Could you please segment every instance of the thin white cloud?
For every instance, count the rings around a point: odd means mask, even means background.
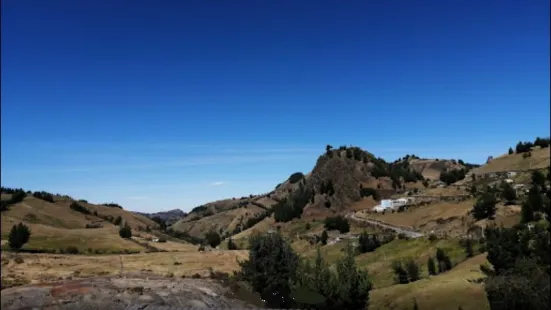
[[[148,200],[151,198],[144,196],[129,196],[131,197],[127,197],[126,199],[131,200]]]
[[[221,186],[225,184],[225,182],[221,181],[216,181],[218,182],[214,182],[209,185],[213,186]]]

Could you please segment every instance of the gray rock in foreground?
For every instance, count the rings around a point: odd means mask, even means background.
[[[31,285],[6,289],[1,291],[1,309],[6,310],[41,309],[80,309],[84,310],[101,309],[125,309],[129,310],[158,309],[248,309],[257,307],[237,299],[229,289],[214,281],[205,279],[185,279],[137,276],[123,277],[104,277],[92,278],[47,284]]]

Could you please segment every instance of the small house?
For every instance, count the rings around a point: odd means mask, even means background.
[[[509,171],[508,173],[507,171],[507,177],[510,178],[514,177],[518,174],[517,173],[513,171]]]
[[[515,182],[511,179],[505,179],[504,181],[508,184],[512,184]]]

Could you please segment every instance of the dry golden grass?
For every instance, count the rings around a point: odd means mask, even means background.
[[[26,224],[31,230],[32,234],[29,242],[25,245],[24,249],[55,251],[66,250],[68,246],[75,247],[81,252],[101,252],[106,253],[126,251],[138,252],[146,250],[132,241],[122,239],[119,235],[117,226],[101,218],[91,215],[87,215],[73,210],[69,207],[73,200],[61,197],[55,197],[55,204],[28,195],[21,203],[11,206],[9,210],[2,213],[1,221],[2,227],[2,239],[6,239],[12,226],[20,222]],[[78,202],[92,212],[96,211],[99,216],[111,216],[115,218],[119,215],[132,229],[158,226],[154,222],[140,215],[118,208],[93,205],[88,203]],[[86,229],[86,224],[100,223],[103,228]]]
[[[358,212],[356,216],[360,218],[364,218],[376,220],[396,226],[419,231],[427,234],[433,232],[439,234],[444,234],[450,236],[456,236],[465,235],[473,225],[477,225],[481,227],[485,227],[487,223],[492,223],[506,227],[511,227],[520,222],[520,207],[512,205],[508,207],[498,203],[495,219],[490,221],[484,220],[476,222],[474,218],[469,214],[476,201],[475,198],[456,203],[452,202],[440,202],[412,208],[402,212],[386,212],[385,214],[372,212],[373,213]]]
[[[345,209],[348,211],[354,211],[367,210],[371,210],[371,209],[379,204],[379,202],[373,199],[374,198],[370,196],[366,198],[365,197],[363,198],[359,201],[354,203],[350,206]]]
[[[458,169],[462,166],[449,160],[424,159],[410,159],[410,165],[413,169],[422,174],[424,178],[432,180],[439,180],[441,172],[447,169]]]
[[[384,214],[380,213],[358,213],[357,217],[364,217],[377,220],[397,226],[413,229],[419,228],[431,221],[435,221],[439,219],[444,220],[454,217],[461,217],[467,215],[472,208],[475,202],[475,198],[458,203],[446,202],[440,202],[418,207],[415,207],[403,212],[396,212],[394,213],[388,212]]]
[[[123,273],[134,272],[149,272],[159,275],[172,275],[178,277],[195,275],[193,274],[207,275],[210,270],[230,273],[239,269],[238,262],[247,258],[248,253],[244,251],[223,251],[201,252],[196,250],[185,252],[166,252],[125,255],[108,255],[96,256],[74,255],[38,254],[17,254],[24,262],[18,265],[14,260],[15,254],[2,254],[2,277],[18,279],[22,278],[33,283],[41,283],[71,276],[82,277],[88,277],[102,275],[118,275],[122,269]]]
[[[415,298],[420,309],[429,309],[456,310],[460,306],[466,310],[480,310],[489,309],[489,305],[482,284],[473,283],[468,281],[483,278],[479,266],[486,262],[485,253],[471,258],[459,264],[450,271],[439,275],[417,281],[413,283],[391,286],[374,290],[370,292],[370,309],[379,309],[404,310],[413,308],[413,301]]]
[[[523,154],[519,154],[503,155],[492,160],[488,163],[474,170],[476,174],[497,172],[515,170],[544,169],[550,166],[550,152],[549,148],[540,149],[533,149],[531,157],[523,158]]]
[[[219,232],[222,228],[222,232],[233,231],[240,223],[244,223],[250,218],[258,215],[264,211],[264,209],[251,204],[245,207],[217,213],[207,217],[204,217],[198,220],[186,222],[180,221],[174,224],[172,228],[177,231],[187,232],[190,235],[196,237],[204,237],[210,230],[214,229]]]
[[[421,195],[426,196],[454,196],[469,195],[469,193],[466,189],[453,186],[447,186],[449,187],[437,188],[431,188],[424,191]]]
[[[91,250],[97,250],[103,253],[120,252],[125,250],[134,252],[137,251],[145,251],[145,248],[131,241],[121,238],[118,233],[118,228],[114,226],[94,229],[70,229],[57,228],[40,224],[28,224],[32,234],[28,243],[24,245],[23,249],[44,250],[64,250],[70,246],[74,246],[81,252],[85,253]],[[12,225],[8,225],[8,220],[2,216],[2,238],[6,238]]]

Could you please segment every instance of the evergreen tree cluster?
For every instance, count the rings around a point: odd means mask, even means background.
[[[75,201],[70,204],[70,208],[75,211],[78,212],[85,214],[91,214],[91,212],[86,208],[77,202]]]
[[[11,195],[10,199],[1,200],[0,203],[0,208],[1,212],[9,210],[9,207],[22,201],[26,197],[27,193],[22,189],[16,189],[2,188],[2,192],[6,193]]]
[[[335,193],[334,185],[332,180],[330,179],[323,181],[322,182],[320,186],[320,191],[319,189],[320,194],[327,194],[330,196],[334,195]]]
[[[360,196],[363,197],[367,197],[372,196],[374,200],[380,200],[381,197],[380,196],[376,189],[370,188],[364,188],[361,184],[360,187]]]
[[[117,208],[122,209],[122,206],[116,203],[110,202],[112,203],[106,203],[100,204],[104,206]]]
[[[549,231],[542,225],[538,224],[530,228],[524,225],[518,225],[512,228],[487,227],[485,230],[487,254],[487,258],[493,267],[491,270],[483,269],[488,275],[484,286],[491,310],[519,309],[536,310],[550,308],[550,257],[549,253],[550,247]]]
[[[493,193],[486,191],[483,195],[478,198],[476,203],[471,211],[471,213],[476,220],[481,220],[486,218],[491,219],[495,216],[496,208],[497,201]]]
[[[367,309],[371,284],[365,271],[358,270],[356,266],[352,247],[348,245],[346,249],[346,256],[336,263],[336,268],[332,269],[322,258],[319,247],[315,261],[301,260],[280,234],[266,234],[251,237],[250,242],[249,259],[241,263],[240,277],[250,283],[254,291],[258,292],[269,308],[322,309]]]
[[[417,263],[412,259],[410,258],[404,261],[393,261],[392,266],[393,271],[395,276],[395,283],[400,284],[405,284],[416,281],[420,279],[420,269]]]
[[[452,184],[460,180],[464,179],[468,170],[462,168],[460,169],[455,169],[448,171],[442,172],[440,175],[440,180],[448,185]]]
[[[344,217],[340,215],[332,217],[327,217],[324,222],[324,226],[326,230],[338,230],[342,233],[346,233],[350,231],[350,226],[348,220]]]
[[[546,148],[549,147],[551,141],[549,137],[543,138],[537,137],[533,142],[529,141],[524,141],[526,142],[519,141],[515,147],[515,151],[517,154],[530,152],[533,147],[538,146],[542,148]],[[510,149],[508,154],[511,154],[512,149]]]
[[[272,208],[276,222],[286,222],[290,221],[295,218],[299,218],[302,214],[304,207],[308,204],[314,192],[310,190],[305,187],[303,182],[300,182],[297,190],[293,191],[289,196],[283,199],[275,205]]]
[[[127,225],[129,224],[125,223],[120,227],[119,232],[120,237],[125,239],[129,239],[132,237],[132,233],[131,228]]]
[[[43,191],[37,191],[32,193],[32,195],[36,198],[52,203],[54,203],[54,195],[50,193]]]
[[[358,242],[358,252],[362,254],[375,251],[379,247],[395,239],[395,235],[387,235],[383,236],[374,234],[369,234],[364,230],[359,237]]]

